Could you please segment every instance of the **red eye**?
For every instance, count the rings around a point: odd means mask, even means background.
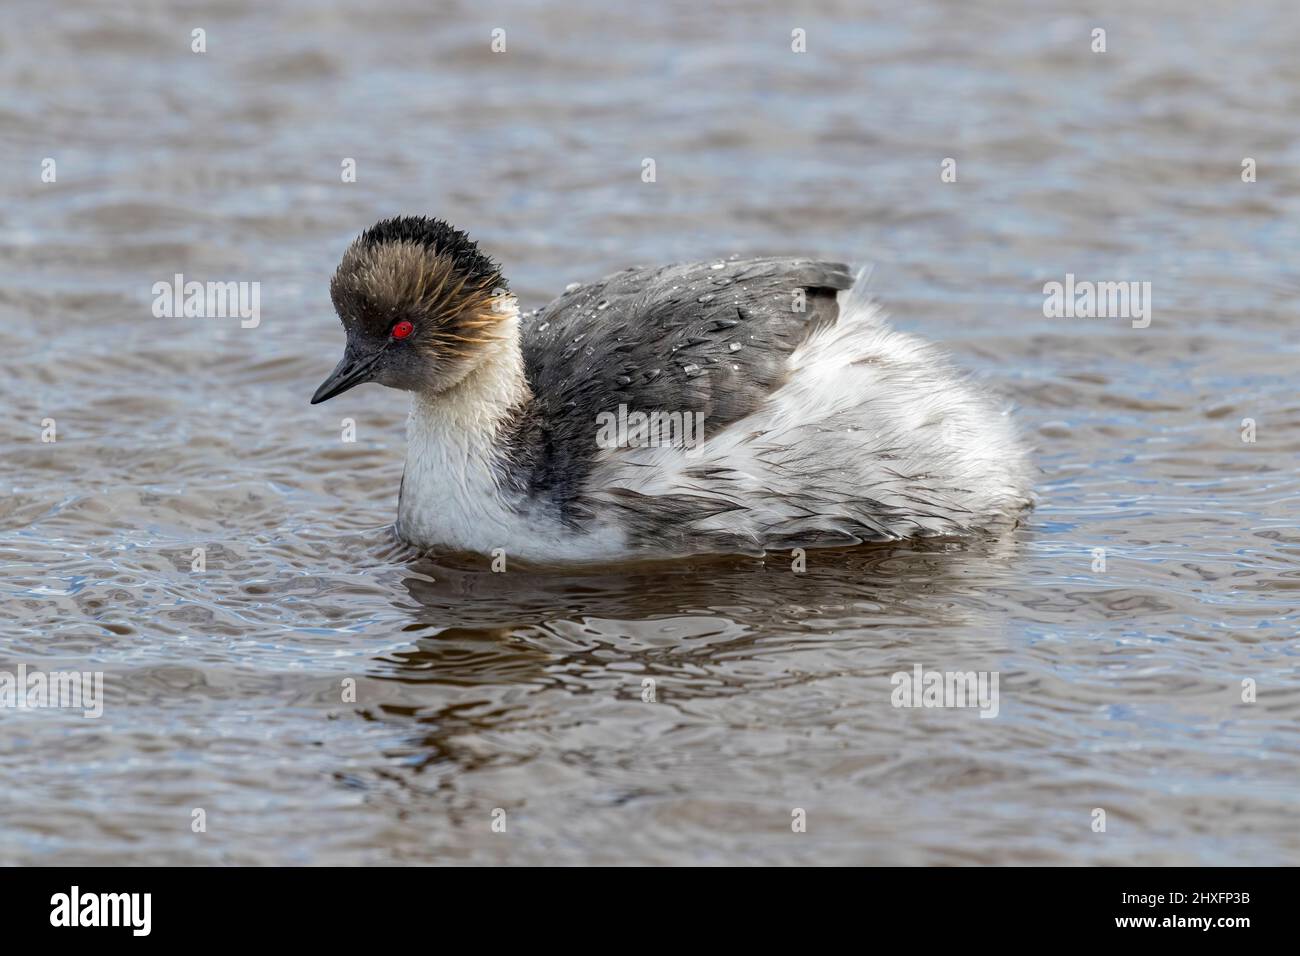
[[[403,320],[397,323],[393,328],[391,334],[394,339],[405,339],[413,332],[413,326],[411,322]]]

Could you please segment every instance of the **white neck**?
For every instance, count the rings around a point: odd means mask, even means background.
[[[499,325],[500,339],[485,346],[487,352],[478,365],[454,386],[434,395],[413,394],[408,434],[418,420],[422,428],[443,433],[450,440],[457,436],[493,439],[502,423],[512,411],[532,397],[525,376],[518,329],[519,321],[517,311],[513,310]]]
[[[398,532],[407,540],[423,546],[448,545],[478,551],[505,546],[513,510],[505,492],[499,487],[496,463],[502,452],[499,442],[500,430],[513,411],[530,399],[519,341],[517,311],[501,320],[499,341],[490,344],[481,362],[461,382],[436,395],[414,394],[408,425],[408,449],[399,510]]]

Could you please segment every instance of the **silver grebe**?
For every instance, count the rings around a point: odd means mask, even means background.
[[[331,298],[347,334],[344,358],[311,399],[314,405],[369,380],[412,393],[406,466],[399,496],[397,534],[413,546],[506,554],[533,561],[579,561],[833,546],[970,532],[1010,524],[1031,501],[1029,461],[1001,404],[952,366],[933,346],[891,329],[845,265],[801,258],[748,258],[626,270],[592,283],[572,285],[553,303],[522,316],[498,266],[462,232],[435,218],[401,217],[379,222],[351,243],[331,283]]]

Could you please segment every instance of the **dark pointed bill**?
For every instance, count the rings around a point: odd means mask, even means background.
[[[357,385],[369,380],[369,374],[382,353],[382,349],[370,355],[357,356],[349,349],[333,371],[318,388],[311,399],[311,404],[318,404],[338,395]]]

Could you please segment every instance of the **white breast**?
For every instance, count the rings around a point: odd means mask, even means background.
[[[490,554],[500,549],[508,559],[577,561],[598,559],[626,553],[626,537],[615,528],[599,525],[584,534],[562,525],[544,502],[529,502],[499,486],[496,458],[501,452],[497,433],[508,412],[527,393],[516,343],[508,340],[499,356],[493,356],[461,385],[432,399],[414,395],[408,422],[408,450],[398,513],[398,536],[417,547],[451,549]]]

